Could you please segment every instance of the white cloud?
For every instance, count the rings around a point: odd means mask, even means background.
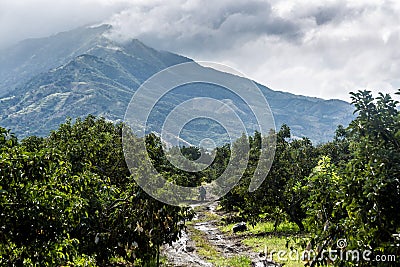
[[[198,60],[212,60],[228,64],[271,88],[306,95],[349,100],[348,92],[358,89],[372,89],[392,93],[400,86],[400,49],[400,4],[396,1],[359,0],[355,1],[335,0],[324,1],[276,0],[267,1],[257,0],[244,1],[226,0],[213,1],[209,0],[176,0],[167,2],[159,0],[112,0],[60,1],[41,0],[37,1],[24,1],[24,6],[17,1],[0,2],[0,38],[9,42],[29,37],[46,35],[96,21],[106,21],[114,25],[115,30],[112,36],[119,39],[138,38],[153,47],[183,54]]]
[[[60,0],[2,0],[0,3],[0,48],[3,48],[23,39],[39,37],[44,37],[58,32],[72,29],[84,25],[103,21],[119,11],[128,7],[128,0],[124,1],[120,0]]]
[[[349,92],[359,89],[372,89],[392,93],[400,86],[398,75],[400,71],[398,46],[399,42],[400,9],[396,2],[384,1],[306,1],[250,1],[245,2],[227,1],[214,2],[199,0],[179,0],[167,5],[160,2],[133,7],[112,17],[111,22],[117,26],[115,32],[125,37],[136,37],[155,47],[184,54],[199,60],[213,60],[229,64],[271,88],[301,94],[327,98],[338,98],[349,100]]]

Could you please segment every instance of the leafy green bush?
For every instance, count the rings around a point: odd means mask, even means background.
[[[111,259],[117,257],[127,262],[149,262],[157,257],[161,245],[176,240],[184,226],[184,221],[191,218],[192,214],[188,209],[165,205],[151,198],[138,187],[126,166],[123,155],[121,140],[122,125],[114,125],[107,121],[90,116],[83,120],[78,120],[74,123],[68,121],[46,138],[29,137],[20,143],[6,130],[1,129],[0,148],[0,226],[0,265],[58,266],[63,265],[85,266],[106,265],[110,263]]]
[[[303,203],[308,212],[307,226],[312,236],[311,243],[325,249],[338,249],[337,243],[339,239],[346,239],[346,246],[343,251],[357,250],[361,253],[366,250],[371,251],[373,260],[376,255],[398,255],[399,251],[394,235],[400,232],[400,215],[399,211],[400,199],[400,113],[396,107],[398,103],[388,95],[380,94],[377,98],[373,98],[370,91],[360,91],[351,95],[358,115],[348,128],[349,156],[347,161],[337,162],[337,166],[331,163],[329,158],[323,158],[308,179],[308,184],[302,189],[310,195]],[[397,266],[400,260],[398,256],[396,262],[384,262],[366,261],[354,259],[338,259],[337,264],[372,266]]]

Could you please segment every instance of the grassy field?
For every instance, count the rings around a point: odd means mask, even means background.
[[[231,231],[234,224],[220,225],[220,230],[227,235],[235,235],[243,237],[241,242],[255,251],[260,253],[264,253],[266,257],[271,259],[288,267],[303,267],[304,263],[300,258],[302,252],[300,248],[296,253],[294,242],[292,238],[297,235],[299,230],[296,224],[284,222],[279,225],[275,231],[273,222],[259,222],[254,227],[248,226],[248,230],[244,232],[234,233]]]
[[[299,230],[296,224],[287,222],[284,222],[279,225],[275,231],[273,222],[259,222],[261,223],[257,223],[254,227],[250,226],[248,226],[248,231],[236,233],[236,235],[248,235],[249,233],[254,235],[265,234],[270,234],[291,235],[296,234],[300,231]],[[220,227],[221,231],[225,233],[232,233],[232,231],[231,230],[235,223],[231,223],[233,224],[227,224]]]

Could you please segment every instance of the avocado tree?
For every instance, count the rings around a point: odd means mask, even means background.
[[[398,210],[400,203],[400,113],[396,107],[398,103],[388,95],[380,94],[375,99],[369,91],[360,91],[352,94],[352,102],[356,109],[357,118],[353,120],[347,130],[349,141],[349,156],[347,162],[332,164],[329,158],[324,158],[309,178],[304,190],[309,193],[309,198],[302,203],[308,211],[307,227],[312,234],[312,243],[322,248],[337,248],[337,241],[345,238],[347,247],[340,247],[346,251],[356,250],[361,251],[371,251],[370,259],[377,255],[395,255],[399,253],[394,236],[400,229],[400,214]],[[372,261],[368,259],[340,258],[334,263],[338,265],[349,264],[368,266],[387,266],[392,263]]]
[[[295,184],[303,184],[305,179],[310,173],[317,161],[317,151],[308,138],[296,139],[291,139],[290,129],[287,125],[283,125],[278,133],[270,133],[270,136],[261,137],[260,133],[256,133],[254,137],[249,137],[250,149],[249,162],[242,179],[234,189],[224,197],[221,203],[226,209],[237,210],[244,219],[250,221],[253,225],[262,218],[267,217],[275,221],[275,228],[285,217],[297,224],[300,230],[305,230],[301,219],[305,218],[305,212],[300,204],[305,196],[302,192],[294,190]],[[271,135],[275,135],[276,139],[276,147],[274,160],[268,174],[260,187],[253,193],[248,192],[248,186],[260,159],[261,138],[265,138],[266,144]],[[265,168],[264,172],[268,172]]]
[[[108,265],[114,259],[121,259],[141,266],[147,265],[158,257],[160,245],[176,240],[184,226],[184,222],[193,216],[189,209],[166,205],[150,197],[138,186],[127,167],[123,156],[121,134],[123,125],[116,125],[103,119],[90,116],[83,120],[67,121],[45,138],[29,137],[19,143],[9,132],[1,128],[0,143],[0,226],[0,265],[56,266],[65,265],[83,266]],[[140,138],[134,137],[134,142],[142,142]],[[154,152],[155,147],[148,147]]]

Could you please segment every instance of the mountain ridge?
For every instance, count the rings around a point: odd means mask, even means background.
[[[135,39],[120,44],[103,36],[111,28],[103,25],[96,28],[81,28],[44,38],[35,39],[35,43],[41,43],[51,51],[62,49],[53,58],[39,57],[40,64],[31,65],[37,61],[29,58],[38,51],[37,44],[33,45],[35,49],[22,53],[26,56],[16,53],[0,57],[0,77],[6,77],[0,84],[0,88],[3,92],[0,101],[0,108],[5,111],[0,116],[0,125],[11,129],[22,137],[29,135],[45,135],[54,129],[68,117],[76,118],[91,114],[104,117],[113,121],[121,121],[131,97],[140,84],[162,69],[181,63],[193,62],[192,59],[165,51],[158,51]],[[277,127],[284,123],[288,124],[295,137],[307,136],[315,142],[323,142],[332,138],[337,125],[349,123],[353,117],[351,105],[343,100],[327,100],[299,95],[273,90],[263,85],[256,83],[267,99],[274,115]],[[204,86],[192,86],[167,98],[160,110],[165,112],[190,95],[195,95],[200,91],[204,91]],[[215,88],[209,88],[205,95],[216,95],[221,99],[230,99],[226,93]],[[226,79],[246,79],[227,73],[222,74],[216,70],[210,70],[211,75],[225,75]],[[20,82],[14,84],[13,90],[5,90],[4,86],[18,79],[18,75],[22,70],[23,74]],[[8,61],[12,60],[13,55],[19,59],[12,68],[4,70]],[[75,40],[73,47],[62,48],[62,40]],[[232,101],[240,111],[246,110],[236,101]],[[30,40],[25,40],[24,47],[29,47]],[[17,45],[16,51],[22,47]],[[191,140],[195,143],[199,140]]]

